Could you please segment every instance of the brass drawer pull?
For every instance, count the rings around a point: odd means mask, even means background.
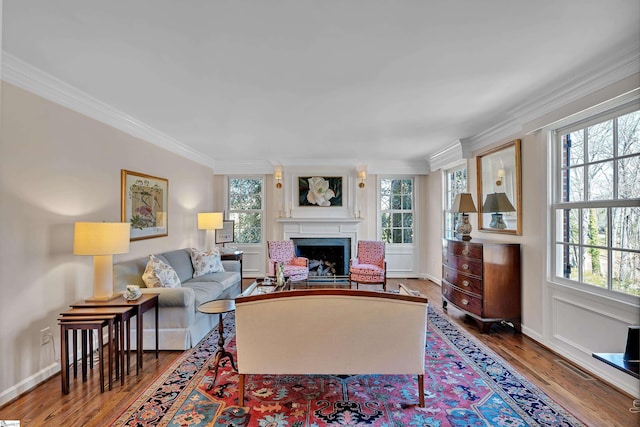
[[[467,270],[469,269],[469,265],[465,264],[463,264],[462,267],[462,269]]]
[[[461,252],[463,253],[461,254],[466,256],[470,254],[470,251],[467,249],[465,249]]]
[[[463,299],[462,298],[461,303],[466,306],[467,305],[469,304],[469,301],[465,299]]]
[[[465,279],[462,283],[463,286],[467,287],[469,286],[469,282],[466,280]]]

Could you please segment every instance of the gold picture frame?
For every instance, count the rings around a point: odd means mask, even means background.
[[[168,180],[166,179],[126,170],[121,170],[121,221],[131,223],[130,241],[168,236],[168,207],[169,203],[168,192]]]
[[[516,139],[477,156],[478,231],[522,235],[522,206],[521,183],[521,139]],[[494,201],[501,200],[500,208]],[[485,211],[489,206],[493,206],[493,210]],[[505,203],[508,207],[504,207]]]

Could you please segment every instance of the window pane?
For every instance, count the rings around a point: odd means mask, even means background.
[[[412,229],[404,229],[403,232],[403,243],[413,243],[413,233]]]
[[[579,280],[579,272],[578,265],[580,246],[572,245],[563,245],[561,244],[556,246],[557,253],[556,258],[561,261],[557,263],[557,276],[577,281]]]
[[[411,228],[413,225],[413,214],[409,213],[405,213],[402,217],[402,226],[406,228]]]
[[[393,195],[391,198],[391,209],[397,210],[402,209],[402,204],[401,206],[402,201],[402,197],[398,195]]]
[[[603,208],[599,209],[583,209],[583,244],[595,246],[607,246],[607,210]]]
[[[402,225],[402,214],[396,213],[394,214],[392,214],[392,226],[395,227],[401,227]]]
[[[261,219],[261,215],[258,213],[245,213],[241,212],[239,213],[233,213],[229,216],[235,221],[235,241],[238,243],[260,243]]]
[[[567,135],[566,142],[568,146],[564,154],[565,160],[562,164],[575,165],[584,164],[584,130],[578,130],[580,131],[573,132]]]
[[[618,160],[618,198],[623,199],[627,199],[640,198],[640,156],[635,156],[631,157]]]
[[[402,231],[403,230],[394,228],[395,229],[392,229],[393,242],[391,243],[402,243]]]
[[[592,162],[609,159],[613,158],[613,120],[608,121],[591,126],[587,129],[588,151],[589,162]]]
[[[612,290],[638,296],[640,296],[640,275],[637,273],[640,272],[640,254],[626,251],[612,251],[613,262],[612,265]]]
[[[613,161],[605,162],[590,165],[588,168],[589,172],[588,183],[588,200],[611,200],[614,198],[613,191]]]
[[[629,207],[625,208],[611,208],[612,222],[612,246],[616,248],[636,250],[640,250],[640,207]]]
[[[380,198],[381,206],[381,210],[390,210],[391,208],[391,203],[390,201],[391,199],[389,195],[381,195],[381,200]]]
[[[388,228],[391,226],[391,222],[390,217],[391,219],[391,214],[387,213],[382,213],[381,218],[381,222],[382,228]]]
[[[412,208],[412,199],[411,195],[407,195],[409,196],[403,196],[402,199],[402,208],[406,210],[411,210]]]
[[[565,209],[556,211],[556,231],[557,229],[556,241],[560,242],[579,243],[579,231],[580,223],[579,216],[580,212],[579,209]]]
[[[607,250],[590,247],[585,247],[583,250],[583,282],[589,284],[604,288],[607,288],[607,279],[608,275],[607,270]]]
[[[584,197],[584,167],[577,167],[569,170],[568,177],[569,175],[569,182],[567,188],[568,194],[568,198],[564,200],[573,201],[582,201]]]
[[[638,153],[640,153],[640,111],[636,111],[618,118],[618,156],[623,156]]]

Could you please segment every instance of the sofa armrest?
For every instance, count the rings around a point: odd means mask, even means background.
[[[222,260],[222,264],[224,268],[225,271],[228,271],[241,272],[241,266],[240,261],[234,260]]]
[[[159,294],[158,301],[158,307],[193,307],[195,303],[195,294],[193,289],[184,287],[179,287],[177,288],[141,288],[141,293],[155,293]]]

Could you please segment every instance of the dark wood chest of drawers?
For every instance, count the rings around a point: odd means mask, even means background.
[[[466,241],[443,239],[442,288],[443,306],[445,310],[449,302],[474,319],[485,333],[492,323],[506,321],[512,324],[517,332],[521,332],[521,293],[520,244],[515,244],[484,241]]]

